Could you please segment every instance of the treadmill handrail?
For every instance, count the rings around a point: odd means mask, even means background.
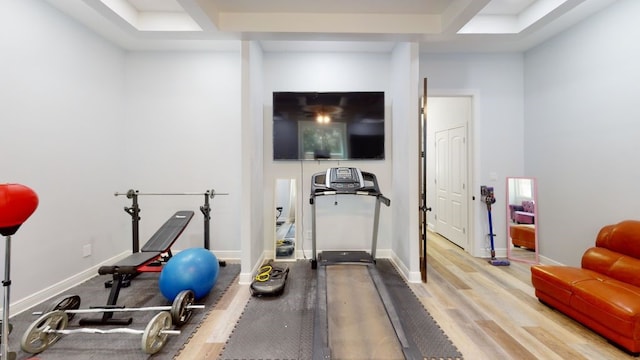
[[[388,207],[390,204],[391,200],[383,195],[382,194],[378,194],[377,198],[379,199],[377,200],[381,202]]]

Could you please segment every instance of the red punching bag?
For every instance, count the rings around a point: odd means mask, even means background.
[[[38,203],[38,198],[35,192],[28,187],[20,184],[0,184],[0,234],[4,236],[9,236],[14,234],[23,223],[27,220],[37,207]]]

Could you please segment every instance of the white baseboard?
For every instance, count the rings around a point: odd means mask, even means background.
[[[122,253],[100,263],[78,274],[64,280],[13,303],[11,303],[11,316],[15,316],[40,303],[55,296],[59,295],[83,282],[88,280],[98,275],[98,269],[102,266],[113,264],[126,257],[132,253],[129,250]]]
[[[263,264],[266,258],[267,259],[269,255],[269,254],[273,254],[273,251],[264,251],[256,263],[254,263],[252,270],[248,273],[242,273],[242,271],[239,275],[239,284],[243,285],[247,285],[251,283],[253,280],[254,276],[253,274],[257,273],[257,272]]]
[[[212,251],[216,257],[220,260],[226,260],[233,261],[240,260],[241,258],[240,251],[236,250],[229,250],[225,251],[217,250],[212,250]]]
[[[400,260],[393,252],[390,257],[389,256],[390,261],[394,264],[400,274],[407,282],[412,283],[422,283],[421,272],[411,272],[408,268],[405,263]]]
[[[540,264],[548,265],[565,266],[566,266],[565,264],[558,262],[552,259],[542,255],[539,255],[539,258]]]
[[[59,295],[83,282],[88,280],[98,275],[98,269],[102,266],[106,266],[118,263],[122,259],[130,255],[131,251],[126,251],[87,269],[76,275],[70,277],[53,285],[17,301],[10,305],[11,316],[15,316],[44,301]],[[231,260],[239,259],[240,255],[240,251],[215,251],[215,254],[218,259]],[[180,251],[173,251],[177,253]]]
[[[507,256],[507,249],[505,248],[496,248],[495,250],[495,254],[496,258],[506,258]],[[491,250],[488,248],[482,249],[482,253],[475,257],[477,257],[490,259],[491,257]]]

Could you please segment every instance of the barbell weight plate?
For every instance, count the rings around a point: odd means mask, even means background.
[[[160,351],[166,342],[168,334],[161,331],[171,329],[172,323],[171,315],[168,311],[163,311],[154,316],[145,329],[143,333],[141,342],[143,351],[148,354],[154,354]]]
[[[58,330],[64,330],[68,323],[68,316],[63,310],[57,310],[43,315],[35,321],[28,327],[21,340],[21,348],[26,352],[34,354],[42,352],[58,340],[63,335],[60,333],[50,332],[46,332],[45,329]]]
[[[171,308],[171,314],[173,322],[176,326],[180,327],[188,322],[192,315],[193,311],[190,307],[195,300],[195,296],[193,291],[189,290],[183,290],[175,298]]]
[[[77,295],[67,296],[68,297],[59,298],[51,302],[48,306],[43,313],[45,314],[56,310],[60,310],[64,311],[69,310],[75,310],[79,309],[81,302],[81,297]],[[68,321],[71,321],[75,315],[75,313],[67,313]]]

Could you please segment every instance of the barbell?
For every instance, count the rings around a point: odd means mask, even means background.
[[[105,330],[93,328],[83,328],[67,330],[68,318],[67,314],[61,310],[56,310],[43,315],[31,324],[27,329],[21,340],[21,348],[26,352],[34,354],[42,352],[59,340],[64,335],[80,333],[101,334],[109,334],[122,333],[136,335],[142,335],[141,343],[141,347],[144,352],[148,354],[154,354],[160,351],[166,343],[168,335],[178,335],[182,332],[178,330],[170,330],[172,323],[172,316],[169,312],[165,311],[159,313],[154,316],[147,325],[144,330],[139,330],[124,328],[117,328]]]
[[[218,193],[213,189],[207,190],[204,192],[172,192],[162,193],[158,192],[156,193],[150,192],[144,193],[137,190],[130,189],[126,192],[115,192],[113,196],[126,196],[127,198],[131,198],[134,196],[182,196],[201,195],[205,195],[213,199],[216,195],[230,195],[227,193]]]
[[[175,298],[171,306],[155,306],[135,308],[100,307],[85,309],[78,309],[80,302],[80,297],[77,295],[70,296],[54,302],[46,311],[39,311],[31,313],[34,315],[42,315],[53,311],[60,310],[67,314],[67,321],[71,320],[75,314],[88,313],[115,312],[155,311],[169,311],[174,324],[179,327],[187,323],[192,315],[193,309],[205,309],[204,305],[193,304],[195,295],[193,291],[189,290],[183,290]]]

